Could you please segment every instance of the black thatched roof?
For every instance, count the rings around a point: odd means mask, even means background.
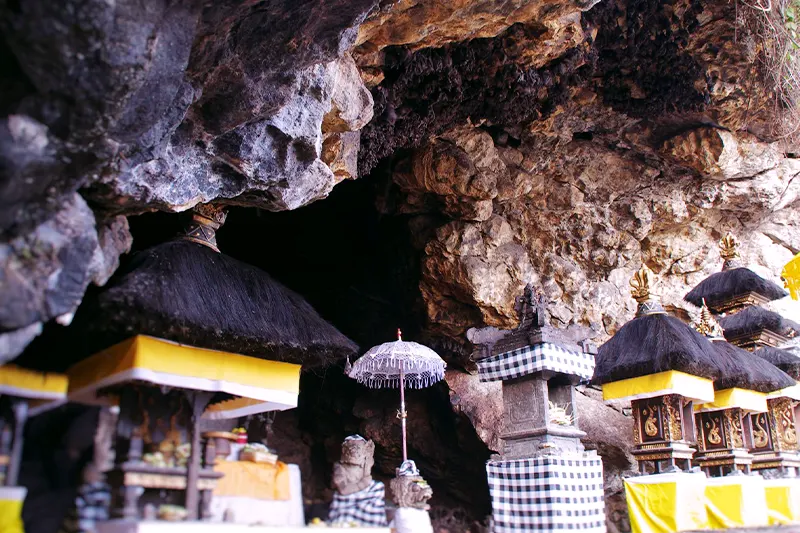
[[[725,333],[725,338],[730,339],[751,334],[764,330],[768,330],[783,336],[791,337],[800,333],[800,325],[783,317],[778,313],[759,306],[751,305],[733,314],[720,318],[719,322]]]
[[[598,350],[593,381],[599,384],[671,370],[675,370],[715,380],[724,370],[717,361],[717,352],[708,339],[678,319],[665,314],[651,314],[635,318],[620,328],[618,332]]]
[[[714,381],[715,390],[722,390],[734,387],[768,393],[795,385],[795,381],[787,374],[766,360],[723,340],[716,340],[712,342],[714,348],[718,353],[718,363],[724,368],[721,376]]]
[[[685,300],[699,307],[703,305],[703,300],[712,309],[731,298],[753,292],[761,295],[771,301],[785,297],[789,294],[778,285],[761,277],[751,270],[743,267],[726,270],[713,274],[701,282],[684,297]]]
[[[765,347],[755,351],[754,354],[769,362],[787,374],[795,380],[800,380],[800,357],[792,352],[782,349],[770,347]]]
[[[302,297],[278,283],[262,270],[193,242],[179,240],[158,245],[137,254],[124,271],[118,273],[99,295],[80,310],[73,325],[86,332],[83,351],[94,352],[137,334],[144,334],[205,348],[238,353],[311,366],[326,364],[356,352],[358,347],[319,315]]]

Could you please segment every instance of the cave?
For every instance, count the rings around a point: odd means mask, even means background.
[[[717,243],[727,231],[739,236],[742,260],[778,284],[781,268],[800,248],[800,189],[797,65],[783,13],[720,0],[572,0],[568,1],[452,0],[306,0],[102,2],[91,0],[0,2],[0,223],[0,361],[51,373],[69,368],[81,345],[77,324],[140,252],[179,235],[198,206],[225,206],[229,214],[216,239],[223,254],[264,271],[298,294],[363,352],[402,334],[431,348],[447,362],[446,380],[408,395],[410,454],[433,489],[431,516],[439,532],[487,531],[491,509],[485,463],[503,448],[502,396],[499,384],[478,379],[476,331],[507,331],[519,327],[518,298],[531,286],[541,296],[548,323],[572,342],[604,344],[637,312],[627,282],[644,264],[657,274],[665,310],[687,322],[699,311],[682,298],[688,288],[718,269]],[[387,483],[401,459],[397,390],[370,390],[345,376],[347,358],[303,367],[298,408],[267,417],[266,438],[287,461],[302,466],[305,519],[324,517],[333,494],[331,471],[343,438],[356,432],[376,442],[375,477]],[[91,455],[98,410],[69,404],[29,420],[22,478],[29,491],[24,512],[27,532],[56,533]],[[630,407],[604,404],[597,388],[580,385],[569,408],[587,434],[583,445],[603,456],[607,526],[610,533],[629,532],[621,476],[632,471]],[[797,310],[781,300],[775,310],[800,321]],[[564,404],[569,388],[549,399]]]
[[[409,339],[424,331],[424,316],[418,288],[420,251],[415,246],[407,215],[389,214],[383,205],[398,194],[386,173],[378,171],[363,179],[340,185],[327,199],[300,209],[281,213],[267,213],[254,208],[231,207],[225,224],[217,234],[221,252],[266,270],[287,287],[301,294],[330,322],[358,344],[361,351],[392,338],[399,327]],[[267,427],[266,441],[287,461],[302,465],[306,519],[326,518],[331,494],[330,472],[343,438],[358,433],[376,441],[375,476],[388,483],[401,459],[399,423],[395,417],[399,396],[398,390],[370,390],[344,375],[344,360],[334,366],[302,373],[298,409],[273,414]],[[492,451],[480,440],[467,416],[454,410],[446,383],[441,383],[427,389],[406,391],[409,417],[409,455],[426,474],[436,496],[431,502],[434,522],[461,531],[480,531],[491,511],[484,465]],[[48,532],[60,524],[55,511],[43,518],[39,506],[53,507],[54,500],[60,503],[63,516],[72,501],[83,466],[92,458],[92,435],[96,410],[71,406],[40,416],[26,430],[27,446],[22,480],[33,487],[25,513],[27,531]],[[188,216],[157,212],[128,217],[134,244],[122,264],[137,252],[181,234]],[[59,361],[59,349],[71,336],[70,327],[52,324],[17,360],[28,368],[65,370],[63,361]],[[456,369],[466,362],[455,353],[447,356]],[[61,440],[64,435],[74,435],[74,442]],[[46,477],[37,467],[47,466]]]

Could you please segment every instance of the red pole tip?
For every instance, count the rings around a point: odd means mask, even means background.
[[[397,331],[397,336],[398,340],[402,340],[402,333],[400,328],[398,328]]]

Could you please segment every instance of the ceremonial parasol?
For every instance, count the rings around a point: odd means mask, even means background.
[[[398,340],[381,344],[372,348],[351,366],[349,364],[345,371],[348,376],[371,388],[400,387],[401,403],[398,416],[401,420],[403,461],[407,460],[405,395],[403,390],[407,386],[417,389],[425,388],[443,379],[446,365],[445,361],[435,352],[426,346],[413,342],[403,341],[401,331],[397,329]]]

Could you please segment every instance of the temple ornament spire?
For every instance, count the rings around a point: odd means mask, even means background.
[[[694,327],[698,332],[707,337],[714,338],[724,338],[722,328],[721,328],[704,301],[702,306],[699,319],[695,322]]]
[[[227,215],[227,208],[221,205],[208,203],[209,204],[197,204],[192,210],[192,218],[182,238],[208,247],[217,252],[221,251],[217,248],[216,236],[216,232],[225,222]]]
[[[728,231],[725,236],[719,241],[720,256],[724,261],[723,270],[727,270],[742,267],[741,258],[738,250],[740,242]]]
[[[638,302],[638,307],[636,316],[643,316],[651,314],[664,313],[664,309],[654,293],[655,279],[653,272],[647,266],[643,264],[641,268],[635,273],[629,283],[631,287],[631,295]]]

